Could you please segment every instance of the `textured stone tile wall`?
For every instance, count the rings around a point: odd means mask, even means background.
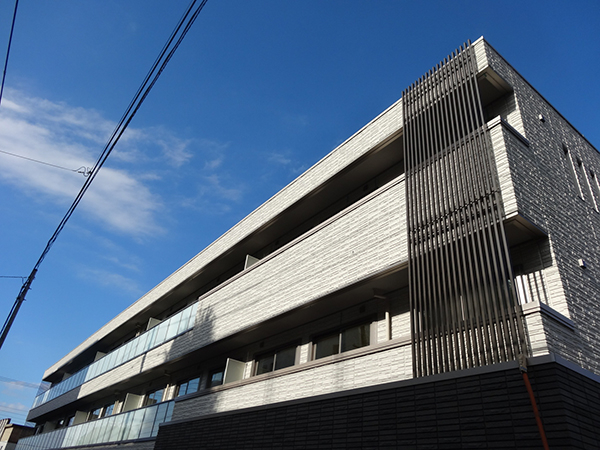
[[[257,263],[241,276],[226,283],[199,301],[199,316],[219,318],[204,328],[200,320],[193,332],[195,345],[203,346],[276,316],[352,284],[376,272],[406,260],[406,222],[398,219],[404,215],[404,182],[393,182],[357,204],[288,245],[283,250]]]
[[[412,378],[412,361],[410,344],[380,351],[349,359],[346,354],[337,355],[341,361],[322,364],[293,373],[270,377],[262,381],[257,381],[239,386],[229,385],[209,394],[175,403],[173,420],[197,417],[210,414],[308,397]]]
[[[548,232],[548,243],[552,257],[551,266],[556,269],[546,270],[550,300],[553,307],[575,322],[575,334],[582,343],[582,365],[600,374],[600,354],[597,350],[600,345],[600,265],[600,218],[586,185],[590,169],[597,173],[600,169],[600,155],[595,148],[503,59],[491,47],[486,46],[486,62],[514,88],[515,98],[522,115],[524,137],[530,142],[528,149],[507,142],[507,149],[518,207],[526,209],[530,218]],[[549,334],[549,347],[557,349],[568,349],[569,342],[563,342],[564,336]],[[568,149],[575,166],[576,180],[571,174],[570,163],[563,151],[564,146]],[[579,268],[578,259],[586,260],[587,269]],[[546,327],[547,332],[553,333],[552,327]],[[566,353],[565,358],[573,357]]]

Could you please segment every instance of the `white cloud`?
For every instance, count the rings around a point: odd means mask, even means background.
[[[188,150],[189,146],[189,141],[184,141],[170,137],[166,138],[162,138],[156,142],[162,147],[163,153],[173,167],[180,167],[191,159],[194,155]]]
[[[200,139],[197,143],[203,154],[207,154],[207,158],[204,164],[204,171],[213,171],[221,167],[224,161],[226,152],[231,144],[227,143],[223,143],[215,140],[205,139]]]
[[[195,197],[184,197],[179,200],[179,205],[187,209],[194,209],[198,211],[202,211],[203,214],[220,215],[230,212],[232,210],[231,203],[239,203],[243,197],[244,191],[244,186],[240,183],[234,186],[231,181],[224,181],[225,176],[221,174],[213,173],[198,178],[197,190]]]
[[[228,161],[231,143],[214,139],[180,138],[162,126],[142,128],[129,127],[84,196],[75,214],[96,225],[141,239],[163,233],[176,207],[212,214],[222,214],[230,211],[233,203],[239,203],[246,191],[245,184],[246,170],[237,159]],[[96,111],[29,96],[9,89],[0,110],[0,150],[67,168],[72,171],[62,170],[0,153],[0,183],[11,186],[37,200],[39,205],[52,205],[53,218],[65,212],[80,190],[86,179],[75,171],[81,167],[92,167],[116,125]],[[271,162],[275,165],[284,165],[289,169],[294,164],[285,153],[273,154]]]
[[[222,180],[220,176],[216,174],[215,174],[205,177],[207,185],[202,188],[203,194],[207,194],[212,193],[212,194],[224,199],[234,201],[238,201],[241,199],[243,191],[240,187],[236,188],[232,187],[225,187]]]
[[[15,392],[19,393],[29,387],[25,383],[14,380],[8,381],[0,380],[0,386],[4,386],[0,392],[4,395],[15,395]]]
[[[181,140],[162,128],[128,129],[113,155],[116,162],[128,162],[135,163],[130,170],[105,166],[98,174],[80,205],[90,219],[102,223],[105,227],[138,237],[146,236],[163,231],[156,218],[164,207],[162,199],[150,190],[148,183],[162,178],[157,174],[140,168],[140,164],[146,162],[166,162],[173,167],[178,167],[188,162],[193,155],[188,149],[189,141]],[[115,124],[107,120],[95,111],[37,98],[28,97],[12,90],[4,99],[0,116],[0,150],[16,154],[74,170],[93,165]],[[0,153],[0,181],[8,183],[31,196],[63,206],[70,204],[84,183],[84,178],[79,174],[36,163]],[[146,151],[146,146],[153,146],[153,151]],[[164,164],[155,164],[162,168]]]
[[[141,261],[137,258],[129,258],[129,260],[124,260],[118,257],[114,256],[103,256],[105,260],[109,262],[114,265],[127,270],[139,273],[141,272],[140,266]]]
[[[216,158],[206,162],[205,165],[205,170],[215,170],[221,166],[223,162],[223,157],[218,157]]]
[[[163,127],[152,127],[144,129],[138,129],[128,128],[122,137],[119,144],[111,156],[125,162],[133,162],[137,163],[144,162],[165,162],[172,167],[178,168],[192,159],[194,155],[189,149],[192,141],[181,139],[175,136]],[[159,157],[152,152],[139,150],[142,145],[146,148],[156,146],[160,151]]]
[[[122,291],[126,291],[136,296],[143,294],[143,292],[134,280],[131,279],[120,274],[101,269],[93,269],[90,268],[81,270],[79,275],[83,278],[89,280],[98,285],[105,286]]]
[[[162,208],[160,199],[151,193],[148,187],[129,173],[109,168],[103,168],[90,187],[81,203],[82,207],[98,218],[105,218],[107,225],[121,231],[127,231],[136,235],[149,235],[163,231],[161,226],[157,223],[156,215]]]
[[[299,164],[299,162],[292,157],[293,153],[287,149],[286,151],[266,153],[266,161],[272,164],[286,167],[289,172],[294,175],[297,175],[305,171],[308,167],[304,164]]]
[[[0,402],[0,410],[11,413],[26,413],[29,411],[29,407],[21,403],[16,403]]]
[[[292,161],[287,154],[274,152],[267,155],[267,160],[272,163],[284,165],[288,165],[292,163]]]

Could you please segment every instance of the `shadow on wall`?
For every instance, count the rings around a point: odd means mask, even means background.
[[[552,256],[548,239],[543,239],[532,242],[528,242],[511,248],[510,250],[515,280],[515,287],[520,303],[524,304],[536,301],[546,304],[560,311],[562,305],[554,305],[550,303],[550,296],[548,290],[548,278],[553,276],[550,269],[553,265]]]
[[[186,366],[173,375],[172,382],[178,386],[174,394],[175,404],[171,420],[177,420],[181,418],[209,414],[217,412],[216,395],[211,395],[209,390],[211,386],[222,384],[225,370],[224,366],[206,363],[211,361],[211,356],[206,357],[206,347],[214,341],[215,316],[212,306],[207,303],[204,307],[203,302],[199,302],[194,327],[190,332],[189,345],[196,346],[201,343],[202,347],[199,352],[195,352],[185,357]],[[197,393],[196,391],[181,393],[180,386],[187,381],[200,377]],[[174,352],[181,352],[180,348],[175,347],[165,360],[178,357]],[[193,401],[184,401],[187,399],[196,399]],[[221,359],[225,360],[224,355]]]

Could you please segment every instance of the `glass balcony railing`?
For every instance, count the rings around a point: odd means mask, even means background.
[[[156,437],[160,424],[171,420],[174,405],[174,401],[169,401],[96,420],[21,439],[14,450],[45,450],[117,442]]]
[[[35,398],[32,409],[55,398],[116,367],[144,353],[193,328],[197,307],[195,303],[164,321],[132,340],[124,344],[88,366],[77,372],[67,379],[53,386]]]

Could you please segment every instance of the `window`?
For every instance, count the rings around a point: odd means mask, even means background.
[[[340,333],[335,334],[330,336],[323,337],[315,342],[315,352],[314,359],[318,359],[340,353]]]
[[[106,417],[112,415],[114,408],[114,404],[115,403],[104,406],[102,409],[102,412],[100,416],[102,419],[102,417]]]
[[[592,206],[595,210],[598,210],[595,197],[592,189],[592,185],[587,171],[585,166],[582,161],[581,163],[580,161],[580,166],[582,173],[582,175],[586,189],[586,194],[589,198],[591,202]]]
[[[287,367],[295,365],[296,347],[294,346],[260,356],[257,360],[256,371],[256,375],[267,373]]]
[[[87,420],[90,421],[95,420],[101,417],[101,414],[102,408],[97,408],[89,413],[88,416]]]
[[[563,150],[566,160],[567,158],[567,163],[569,171],[569,174],[575,187],[576,187],[578,196],[583,199],[584,197],[583,193],[576,170],[574,162],[571,153],[565,144],[563,144]],[[580,160],[578,160],[578,166],[581,166]]]
[[[198,391],[199,386],[200,378],[196,378],[180,383],[177,387],[177,391],[176,395],[177,397],[192,393]]]
[[[164,392],[164,388],[163,388],[147,393],[144,399],[144,403],[143,406],[147,406],[155,404],[161,402]]]
[[[337,333],[324,336],[314,341],[314,359],[318,359],[340,353],[370,345],[370,324],[362,324],[344,329]]]
[[[593,170],[589,170],[589,174],[590,178],[588,178],[588,183],[591,193],[592,202],[596,210],[596,211],[600,212],[600,185],[597,178],[596,174]]]
[[[209,373],[207,388],[218,386],[223,384],[224,372],[225,368],[219,368],[221,369],[214,370]]]

